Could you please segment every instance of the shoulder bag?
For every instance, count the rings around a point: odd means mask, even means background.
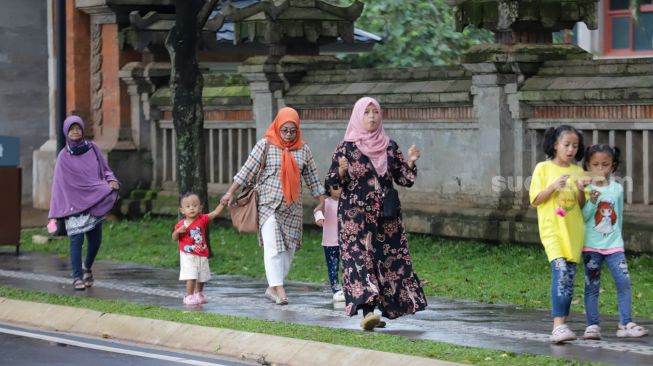
[[[257,233],[259,228],[258,221],[258,195],[257,188],[259,184],[262,173],[266,165],[267,156],[269,148],[269,142],[266,141],[266,145],[262,159],[260,164],[255,183],[247,185],[242,189],[240,194],[236,198],[234,203],[229,208],[233,226],[241,233]]]

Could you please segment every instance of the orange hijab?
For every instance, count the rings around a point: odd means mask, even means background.
[[[298,166],[294,156],[289,152],[300,149],[304,144],[301,135],[299,116],[295,109],[288,107],[281,108],[274,120],[270,125],[264,136],[270,144],[277,146],[283,150],[281,166],[281,182],[285,201],[288,206],[293,202],[298,203],[300,192],[300,174]],[[283,125],[290,122],[297,128],[297,133],[292,141],[285,141],[282,137],[280,130]]]

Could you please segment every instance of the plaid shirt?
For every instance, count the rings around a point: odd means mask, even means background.
[[[280,176],[282,156],[283,151],[277,146],[270,144],[266,161],[266,165],[261,175],[259,184],[257,188],[258,196],[259,231],[259,245],[263,245],[260,230],[265,222],[271,215],[275,216],[277,227],[275,231],[277,252],[301,249],[303,211],[302,210],[302,197],[300,193],[298,202],[287,205],[284,198]],[[316,167],[310,148],[305,143],[302,148],[291,152],[296,160],[301,175],[308,186],[313,197],[319,198],[325,191],[318,175]],[[234,178],[241,188],[249,184],[255,183],[267,141],[266,139],[261,139],[253,148],[246,162]]]

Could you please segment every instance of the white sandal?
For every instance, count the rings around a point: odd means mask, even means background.
[[[589,340],[600,340],[601,338],[601,329],[599,325],[595,324],[594,324],[587,327],[583,335],[583,338]]]
[[[622,338],[636,338],[644,336],[650,332],[645,328],[640,326],[633,322],[630,322],[624,326],[624,325],[619,324],[619,328],[616,334],[617,337]]]
[[[567,341],[572,341],[576,339],[576,334],[569,328],[567,324],[562,324],[555,328],[552,333],[549,340],[553,343],[561,343]]]

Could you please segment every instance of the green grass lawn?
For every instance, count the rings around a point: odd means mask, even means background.
[[[410,235],[409,239],[411,254],[417,274],[421,280],[427,295],[480,301],[490,303],[514,304],[528,308],[549,309],[550,269],[543,249],[539,246],[521,246],[505,244],[487,244],[475,241],[450,240],[421,235]],[[178,256],[175,242],[171,241],[170,234],[174,219],[153,218],[134,221],[108,222],[103,227],[103,242],[98,259],[140,263],[157,267],[178,268]],[[235,274],[258,278],[265,278],[262,256],[255,234],[240,234],[220,223],[211,226],[211,242],[215,255],[211,260],[211,271],[222,274]],[[303,247],[297,254],[288,279],[327,284],[328,280],[321,241],[321,231],[305,229]],[[653,255],[628,256],[633,290],[633,312],[635,316],[653,318]],[[68,254],[68,239],[51,241],[44,245],[33,244],[31,239],[34,234],[45,234],[45,229],[31,229],[22,231],[21,250]],[[617,314],[616,291],[608,270],[604,267],[600,308],[601,314]],[[579,264],[572,312],[583,312],[583,267]]]
[[[451,361],[484,366],[513,365],[546,366],[593,365],[595,364],[572,361],[550,357],[520,354],[477,348],[457,346],[444,343],[411,339],[404,337],[371,332],[359,332],[347,330],[272,321],[259,320],[201,312],[171,309],[131,303],[120,300],[103,300],[67,295],[58,295],[0,286],[0,296],[19,300],[63,305],[90,309],[105,313],[111,313],[212,327],[267,334],[368,349]]]

